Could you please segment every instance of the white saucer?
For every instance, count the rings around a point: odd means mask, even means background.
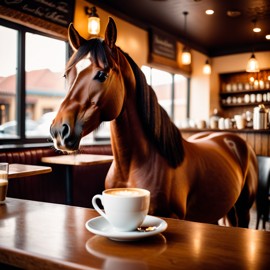
[[[167,222],[162,219],[153,216],[147,215],[142,225],[140,226],[146,227],[150,226],[154,226],[158,227],[153,231],[145,232],[134,231],[128,232],[121,232],[115,231],[108,221],[103,217],[101,216],[88,220],[85,225],[87,230],[97,235],[99,235],[104,236],[113,240],[120,241],[132,241],[147,237],[149,237],[160,233],[166,230],[168,225],[167,226]]]

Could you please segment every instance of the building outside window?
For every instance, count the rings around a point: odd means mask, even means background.
[[[15,119],[15,113],[16,107],[18,107],[16,98],[17,64],[17,55],[18,47],[17,49],[18,39],[18,31],[6,27],[0,26],[0,34],[1,38],[0,49],[0,106],[0,126],[10,121]],[[14,79],[10,80],[10,78],[12,75]]]

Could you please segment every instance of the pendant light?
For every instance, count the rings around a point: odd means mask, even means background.
[[[184,45],[182,52],[181,58],[182,60],[182,64],[185,65],[190,65],[191,63],[191,55],[190,50],[187,45]],[[187,18],[188,12],[186,11],[183,12],[184,18],[184,25],[185,37],[187,41]]]
[[[257,72],[261,71],[259,69],[259,64],[255,56],[254,49],[254,45],[253,45],[252,49],[252,53],[250,59],[248,61],[246,69],[246,72]],[[251,21],[254,23],[254,28],[252,29],[256,29],[256,22],[257,20],[255,19]],[[257,32],[253,30],[253,43],[254,43],[255,39],[255,35],[254,33]]]
[[[211,73],[211,66],[208,59],[207,59],[203,67],[203,74],[208,75],[212,74]]]
[[[90,8],[89,7],[85,7],[85,13],[89,16],[88,19],[88,33],[92,35],[98,35],[100,31],[100,19],[97,13],[97,11],[95,6],[94,6]]]
[[[254,52],[252,52],[252,54],[249,60],[248,61],[246,69],[246,72],[257,72],[261,71],[259,69],[259,64],[255,56]]]

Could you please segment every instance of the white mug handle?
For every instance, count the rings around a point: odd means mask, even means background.
[[[103,210],[99,208],[98,203],[97,205],[96,200],[98,200],[99,199],[103,205],[102,195],[100,194],[98,194],[96,195],[92,198],[92,204],[96,211],[107,220],[106,214],[105,214]]]

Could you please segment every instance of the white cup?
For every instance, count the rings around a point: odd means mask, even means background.
[[[244,117],[241,115],[235,115],[234,117],[237,129],[244,129],[245,127],[246,122]]]
[[[5,203],[6,195],[7,195],[8,183],[8,167],[9,169],[8,163],[0,163],[0,204],[1,204]]]
[[[105,190],[100,194],[95,195],[92,199],[92,204],[96,211],[108,221],[113,227],[117,231],[125,232],[126,231],[133,231],[142,224],[149,210],[150,200],[150,193],[148,190],[137,188],[114,188]],[[97,204],[97,200],[100,200],[104,208],[104,212]]]
[[[225,118],[224,121],[224,128],[227,129],[231,129],[232,127],[232,122],[230,118]]]
[[[206,128],[207,125],[205,120],[199,120],[197,123],[197,128],[202,129]]]
[[[224,119],[222,116],[220,119],[219,117],[218,124],[218,128],[221,129],[225,129]]]
[[[251,94],[250,97],[250,102],[255,103],[256,101],[256,95],[255,94]]]
[[[262,94],[257,94],[256,97],[256,102],[262,102],[262,96],[263,98]]]

